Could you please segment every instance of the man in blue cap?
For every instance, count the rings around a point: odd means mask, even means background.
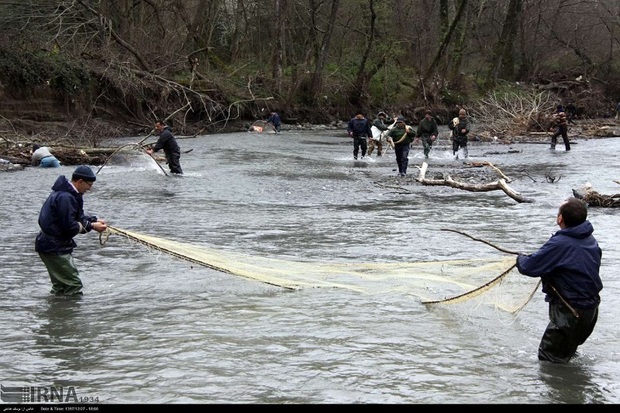
[[[63,175],[59,176],[52,187],[52,192],[44,203],[40,211],[38,223],[41,229],[35,240],[35,249],[48,270],[52,285],[51,293],[58,295],[81,295],[83,285],[71,254],[77,245],[72,238],[78,234],[82,234],[92,231],[103,232],[107,227],[106,223],[95,216],[85,215],[83,209],[83,194],[90,190],[96,180],[96,176],[89,166],[78,166],[74,171],[70,181]]]

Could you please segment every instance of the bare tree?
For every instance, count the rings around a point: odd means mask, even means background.
[[[310,90],[313,95],[311,100],[316,102],[316,97],[322,92],[323,84],[323,71],[329,56],[329,49],[336,23],[337,23],[337,19],[336,19],[340,3],[340,0],[331,0],[331,8],[326,30],[321,43],[314,71],[312,75],[311,88]],[[310,0],[312,4],[315,0]]]
[[[275,17],[274,17],[276,24],[276,39],[274,71],[273,77],[276,79],[276,90],[280,95],[282,92],[283,61],[285,45],[284,44],[285,17],[284,13],[287,4],[286,0],[275,0]]]
[[[515,70],[514,53],[514,40],[517,35],[520,23],[521,13],[523,9],[523,0],[510,0],[502,30],[500,37],[495,45],[491,58],[489,69],[489,77],[487,80],[492,84],[499,78],[509,80],[513,79]]]
[[[465,10],[466,9],[468,0],[459,0],[458,6],[453,20],[445,32],[444,32],[435,57],[430,65],[427,69],[425,75],[426,79],[430,78],[435,71],[438,65],[440,60],[445,53],[452,39],[452,37],[457,27],[460,23]]]

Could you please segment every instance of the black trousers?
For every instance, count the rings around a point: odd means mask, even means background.
[[[567,363],[574,355],[579,345],[582,345],[591,334],[596,324],[598,316],[598,306],[593,309],[575,309],[580,317],[576,317],[563,303],[549,303],[549,323],[544,333],[539,346],[538,355],[539,360],[543,360],[563,364]]]
[[[562,136],[563,141],[565,145],[565,148],[568,152],[570,149],[570,145],[569,140],[567,134],[567,126],[565,125],[561,125],[552,136],[551,139],[551,145],[554,149],[557,142],[557,140],[558,136]]]
[[[167,152],[165,153],[168,165],[170,169],[170,172],[174,174],[183,174],[183,172],[180,163],[180,151],[174,151],[172,152]]]
[[[353,138],[353,141],[354,146],[353,153],[354,157],[356,160],[361,147],[361,154],[363,158],[366,154],[367,148],[367,139],[368,138],[364,137],[357,136]]]
[[[465,158],[468,158],[468,148],[467,146],[468,140],[467,136],[456,136],[455,138],[454,136],[452,143],[453,151],[453,155],[456,155],[459,150],[459,148],[463,148],[463,154]]]

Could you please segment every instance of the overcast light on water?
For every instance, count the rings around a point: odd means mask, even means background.
[[[447,277],[438,261],[506,258],[495,249],[443,228],[459,230],[514,251],[533,252],[555,232],[556,207],[586,182],[601,194],[620,194],[618,163],[620,139],[576,140],[570,152],[548,150],[548,145],[470,143],[470,161],[489,161],[512,179],[509,186],[533,202],[520,204],[501,191],[474,192],[397,180],[393,151],[382,158],[353,162],[351,142],[342,131],[284,131],[281,135],[245,133],[218,134],[180,140],[184,177],[165,176],[150,158],[102,167],[92,191],[85,195],[85,210],[106,219],[113,227],[200,247],[228,258],[231,265],[271,265],[264,270],[283,278],[295,276],[308,282],[303,288],[290,289],[191,263],[112,233],[105,243],[94,233],[76,236],[78,247],[73,254],[85,285],[82,299],[51,298],[49,276],[33,248],[39,210],[58,174],[69,176],[75,167],[52,169],[29,168],[0,175],[2,202],[0,207],[1,329],[0,379],[4,387],[73,388],[80,401],[108,404],[446,404],[584,403],[613,404],[620,402],[620,242],[620,211],[616,208],[590,208],[589,217],[604,255],[601,271],[604,286],[597,327],[568,365],[551,365],[537,360],[537,346],[548,320],[543,294],[538,290],[521,311],[510,315],[483,297],[459,304],[425,305],[423,297],[445,298],[455,292],[441,281]],[[453,160],[444,137],[430,155],[429,172],[461,165],[463,160]],[[364,265],[374,269],[372,275],[352,272],[334,282],[330,272]],[[419,145],[410,152],[409,174],[416,175],[424,159]],[[482,294],[500,303],[510,298],[513,286]],[[530,279],[513,273],[509,278],[517,289]],[[474,274],[461,283],[476,287],[485,283]],[[136,142],[141,138],[125,138],[113,145]],[[421,263],[428,263],[428,276],[423,280]],[[551,184],[544,176],[560,178]]]

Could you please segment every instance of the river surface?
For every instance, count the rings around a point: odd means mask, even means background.
[[[85,285],[82,299],[51,298],[48,273],[33,249],[39,210],[58,174],[70,175],[74,168],[34,169],[0,174],[0,213],[1,329],[0,378],[3,386],[73,389],[80,401],[108,404],[411,404],[620,403],[620,208],[590,208],[589,217],[603,252],[601,275],[604,283],[598,325],[571,363],[559,366],[537,361],[537,346],[549,318],[540,288],[520,312],[509,314],[488,303],[424,305],[420,297],[427,293],[442,298],[452,295],[439,284],[427,283],[420,292],[411,286],[382,287],[382,280],[348,280],[350,288],[284,288],[187,262],[112,233],[105,243],[95,232],[77,236],[74,257]],[[519,203],[501,191],[474,192],[397,180],[393,151],[382,158],[353,162],[351,142],[342,131],[321,130],[274,134],[232,133],[181,139],[183,177],[166,176],[146,155],[134,163],[105,165],[99,172],[93,190],[85,195],[85,210],[106,219],[114,227],[251,258],[279,260],[283,274],[325,264],[354,265],[367,262],[398,267],[407,263],[506,256],[493,248],[443,228],[459,230],[514,251],[533,252],[556,231],[555,218],[559,204],[587,182],[602,195],[620,193],[618,162],[620,139],[575,139],[571,151],[549,151],[548,145],[470,143],[470,161],[489,161],[511,178],[510,187],[533,202]],[[429,166],[459,166],[442,138],[428,160]],[[423,161],[419,144],[410,153],[409,174],[416,175]],[[124,138],[109,145],[138,142],[141,138]],[[529,277],[510,276],[527,283]]]

